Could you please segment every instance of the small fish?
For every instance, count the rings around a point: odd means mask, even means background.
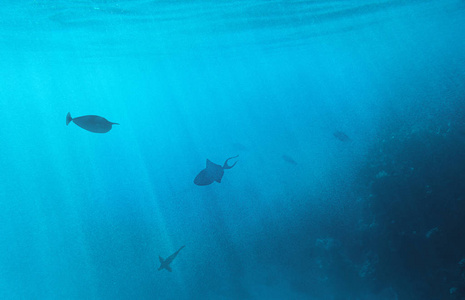
[[[104,118],[99,116],[93,115],[88,115],[75,118],[72,118],[69,112],[66,117],[66,126],[72,121],[77,125],[82,128],[88,131],[96,133],[105,133],[111,130],[113,125],[119,125],[118,123],[114,123],[110,122]]]
[[[172,272],[172,270],[170,266],[170,264],[178,254],[185,246],[183,246],[174,253],[165,259],[164,259],[160,256],[159,255],[160,266],[158,269],[159,271],[163,269],[165,269],[169,271],[170,272]]]
[[[235,156],[227,159],[223,166],[218,165],[214,163],[207,159],[206,164],[206,168],[201,171],[194,179],[194,184],[201,186],[209,185],[215,181],[221,183],[225,168],[226,169],[230,169],[235,166],[236,162],[229,167],[228,162],[231,159],[239,157]]]
[[[297,165],[297,163],[294,159],[289,156],[285,155],[282,155],[282,159],[286,162],[293,165]]]
[[[332,134],[338,139],[343,142],[346,142],[351,140],[345,133],[340,131],[337,131]]]

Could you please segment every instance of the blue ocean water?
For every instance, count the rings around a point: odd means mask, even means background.
[[[335,299],[465,299],[465,108],[465,4],[464,0],[268,1],[119,1],[113,0],[4,1],[0,7],[0,287],[1,299]],[[199,187],[193,181],[208,159],[222,166],[226,159],[239,154],[236,166],[225,171],[221,182]],[[73,117],[96,114],[118,124],[105,134],[92,133],[64,120],[69,111]],[[159,270],[159,256],[166,258],[185,245],[171,264],[172,271]]]

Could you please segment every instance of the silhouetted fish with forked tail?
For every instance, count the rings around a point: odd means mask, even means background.
[[[113,125],[120,125],[117,123],[110,122],[102,117],[94,115],[88,115],[75,118],[72,118],[68,111],[66,118],[66,126],[72,121],[77,125],[82,128],[88,131],[96,133],[105,133],[111,130]]]
[[[185,246],[183,246],[174,253],[165,259],[164,259],[160,256],[159,255],[160,266],[158,269],[159,271],[163,269],[165,269],[169,271],[170,272],[172,272],[172,270],[170,266],[170,264],[178,254]]]
[[[211,184],[215,181],[221,183],[225,168],[226,169],[230,169],[235,166],[236,162],[229,167],[228,162],[231,159],[239,157],[235,156],[227,159],[223,166],[218,165],[214,163],[207,159],[206,164],[206,168],[204,169],[195,177],[194,182],[196,185],[203,186]]]

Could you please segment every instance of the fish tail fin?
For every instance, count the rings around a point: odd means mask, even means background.
[[[69,111],[66,117],[66,125],[67,125],[72,121],[72,117],[71,116]]]
[[[223,169],[230,169],[235,166],[235,165],[237,162],[237,161],[233,163],[230,167],[228,164],[228,161],[231,159],[237,158],[240,155],[236,155],[236,156],[228,158],[225,162],[223,166]]]
[[[159,257],[160,267],[158,269],[159,271],[163,269],[164,268],[163,263],[164,263],[164,259],[160,256]]]

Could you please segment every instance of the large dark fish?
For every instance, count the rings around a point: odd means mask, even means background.
[[[159,271],[163,269],[165,269],[169,271],[170,272],[172,272],[172,270],[170,266],[170,264],[178,254],[185,246],[182,246],[181,248],[171,255],[168,258],[164,259],[160,256],[159,255],[160,266],[158,269]]]
[[[221,183],[225,168],[226,169],[230,169],[235,166],[236,162],[235,161],[233,165],[229,166],[227,162],[231,159],[239,157],[235,156],[227,159],[223,166],[218,165],[214,163],[207,159],[206,162],[206,168],[204,169],[195,177],[194,182],[196,185],[203,186],[211,184],[215,181]]]
[[[82,128],[91,132],[98,133],[106,133],[112,129],[112,125],[119,125],[118,123],[114,123],[110,122],[104,118],[99,116],[93,115],[88,115],[75,118],[71,117],[69,112],[66,117],[66,126],[72,121],[77,125]]]

